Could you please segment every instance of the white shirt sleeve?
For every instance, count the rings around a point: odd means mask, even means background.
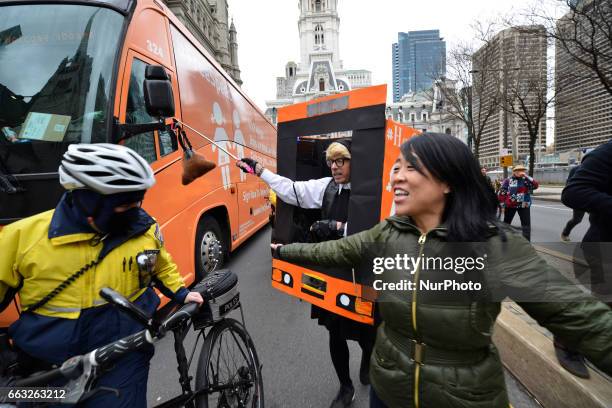
[[[299,181],[295,182],[285,177],[276,174],[266,169],[265,168],[260,177],[276,194],[281,200],[291,205],[297,206],[296,193],[301,208],[314,209],[321,208],[325,190],[332,178],[328,177],[317,179],[313,179],[306,181]]]

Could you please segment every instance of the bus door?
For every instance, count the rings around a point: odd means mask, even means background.
[[[172,203],[173,198],[163,194],[161,186],[168,185],[176,185],[180,177],[180,166],[169,166],[182,158],[182,153],[179,148],[176,136],[169,125],[162,131],[151,131],[135,135],[120,142],[136,151],[150,163],[156,174],[157,183],[147,194],[146,206],[161,224],[175,216]],[[122,123],[133,124],[150,123],[156,120],[147,113],[144,100],[144,92],[143,85],[146,67],[150,65],[159,65],[156,62],[131,50],[128,54],[128,62],[124,73],[119,121]],[[167,70],[173,84],[175,104],[175,116],[180,118],[180,106],[176,78],[173,72]],[[152,207],[158,196],[165,204]],[[169,177],[173,179],[167,182],[163,180]]]
[[[386,86],[382,85],[351,91],[281,108],[278,112],[278,174],[294,180],[304,180],[329,176],[331,170],[325,165],[324,153],[327,146],[336,139],[351,138],[351,191],[347,224],[347,233],[351,235],[368,229],[394,213],[392,192],[390,186],[391,169],[399,153],[399,146],[418,131],[385,118]],[[304,263],[298,264],[272,259],[272,286],[279,290],[345,317],[364,323],[373,324],[375,294],[371,287],[373,277],[371,266],[368,262],[350,269],[326,267]],[[276,223],[272,240],[279,243],[290,243],[299,240],[308,242],[308,238],[301,231],[321,215],[315,210],[305,210],[277,200]]]

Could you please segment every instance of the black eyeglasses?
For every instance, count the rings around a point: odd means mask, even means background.
[[[337,167],[343,167],[346,161],[348,161],[351,159],[341,158],[337,158],[339,159],[331,160],[327,160],[326,162],[328,166],[329,167],[331,168],[333,163],[335,163]]]

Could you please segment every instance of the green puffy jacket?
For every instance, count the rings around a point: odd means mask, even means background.
[[[372,385],[381,399],[390,407],[441,408],[448,407],[499,408],[509,406],[501,360],[491,340],[495,320],[500,311],[500,301],[507,296],[515,300],[527,313],[571,347],[580,351],[606,373],[612,374],[612,310],[580,290],[538,256],[528,241],[512,232],[503,232],[492,226],[490,235],[478,244],[452,244],[445,240],[446,229],[442,226],[423,235],[406,217],[393,216],[368,230],[342,239],[314,244],[294,244],[282,246],[277,254],[284,260],[333,266],[360,266],[371,255],[395,258],[398,251],[417,258],[444,259],[480,255],[481,268],[459,274],[454,269],[450,274],[460,283],[466,283],[473,278],[483,286],[480,292],[459,291],[445,293],[423,290],[419,283],[439,282],[442,277],[448,278],[449,274],[438,266],[425,264],[428,268],[391,267],[375,277],[385,283],[412,282],[416,285],[410,290],[383,290],[378,292],[378,306],[383,321],[379,328],[371,362],[370,374]]]

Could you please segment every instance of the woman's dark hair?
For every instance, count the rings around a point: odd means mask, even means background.
[[[462,141],[455,137],[447,134],[431,133],[424,134],[414,137],[403,143],[400,149],[403,156],[418,172],[424,175],[423,166],[436,179],[447,184],[450,188],[443,215],[443,221],[448,229],[448,240],[456,242],[475,242],[485,240],[490,224],[499,224],[496,218],[497,201],[494,191],[481,172],[481,166],[467,146]]]

